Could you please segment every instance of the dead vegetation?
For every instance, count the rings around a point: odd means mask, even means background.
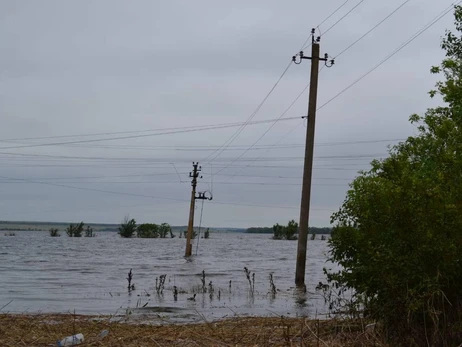
[[[260,317],[252,318],[237,317],[215,322],[206,322],[191,324],[171,324],[165,321],[156,320],[151,323],[145,322],[141,324],[122,322],[114,322],[109,316],[82,316],[71,314],[47,315],[19,315],[1,314],[0,319],[0,346],[49,346],[56,345],[57,340],[76,333],[83,333],[86,342],[78,346],[122,346],[127,347],[138,346],[347,346],[385,346],[378,335],[373,332],[366,332],[365,323],[360,320],[312,320],[301,318],[264,318]],[[101,339],[97,336],[104,330],[109,330],[109,334]]]

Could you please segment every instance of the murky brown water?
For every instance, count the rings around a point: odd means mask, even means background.
[[[129,311],[135,314],[149,314],[179,321],[194,321],[202,315],[208,319],[214,319],[236,315],[299,315],[310,316],[321,315],[326,312],[322,297],[314,292],[316,283],[326,280],[322,270],[326,263],[327,242],[319,240],[309,241],[306,279],[308,292],[305,296],[295,295],[293,288],[297,241],[275,241],[270,239],[271,235],[263,235],[232,233],[213,233],[208,240],[200,239],[198,254],[188,261],[183,258],[185,239],[122,239],[115,233],[100,233],[94,238],[69,238],[64,235],[58,238],[51,238],[47,232],[17,232],[15,237],[4,236],[4,232],[0,232],[0,308],[8,304],[1,312],[75,312],[79,314],[125,314]],[[206,276],[206,287],[211,280],[215,292],[198,293],[194,301],[186,300],[202,289],[201,274],[204,269]],[[245,266],[255,273],[255,290],[252,296],[244,270]],[[165,288],[162,295],[155,293],[156,277],[167,274]],[[127,290],[127,272],[133,268],[135,291],[129,294]],[[272,272],[278,293],[271,296],[269,277]],[[175,302],[172,286],[177,286],[180,292]],[[233,283],[229,291],[229,280]],[[197,240],[194,240],[194,254]]]

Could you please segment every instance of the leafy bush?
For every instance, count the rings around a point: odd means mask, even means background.
[[[136,230],[137,234],[137,237],[142,238],[158,238],[159,236],[159,226],[156,224],[149,223],[145,223],[139,225]]]
[[[448,106],[428,109],[424,116],[412,115],[410,121],[418,125],[418,134],[391,148],[387,159],[372,161],[372,168],[355,179],[340,210],[331,217],[335,225],[330,242],[330,260],[341,265],[342,269],[336,272],[326,270],[331,286],[341,290],[354,289],[353,304],[363,307],[365,315],[381,321],[388,337],[395,340],[395,345],[457,345],[461,343],[462,325],[462,103],[462,38],[447,32],[441,47],[446,50],[446,56],[440,67],[431,68],[433,73],[442,72],[447,81],[438,83],[431,96],[439,94]],[[462,32],[462,8],[457,5],[455,14],[457,31]]]
[[[120,236],[126,238],[130,238],[136,233],[137,229],[136,223],[135,219],[133,219],[129,220],[129,217],[125,217],[124,220],[118,228]]]
[[[173,235],[171,226],[167,223],[162,223],[159,227],[159,237],[161,238],[165,238],[170,235],[171,236]]]
[[[72,224],[71,224],[66,228],[66,232],[69,237],[82,237],[82,235],[84,228],[84,223],[82,222],[76,225]]]
[[[51,237],[60,237],[60,234],[58,229],[56,228],[51,228],[49,231]]]
[[[286,239],[287,240],[295,240],[297,239],[298,231],[298,222],[297,224],[294,220],[290,220],[287,226],[283,226],[278,224],[273,225],[273,239],[278,240]]]

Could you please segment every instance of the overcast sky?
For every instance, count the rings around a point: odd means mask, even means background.
[[[188,177],[192,161],[200,161],[203,176],[198,186],[199,191],[212,190],[213,200],[204,203],[202,225],[240,227],[272,225],[294,219],[298,222],[306,124],[300,117],[306,114],[308,94],[304,93],[282,118],[292,118],[278,122],[259,122],[279,118],[309,83],[310,61],[290,66],[280,83],[252,119],[256,124],[249,124],[238,134],[239,126],[200,130],[206,127],[247,121],[268,93],[307,38],[311,30],[342,5],[340,9],[320,26],[321,52],[335,57],[402,4],[404,0],[376,1],[372,0],[286,1],[267,0],[131,1],[4,1],[0,2],[0,113],[0,220],[119,222],[128,214],[138,221],[187,225],[191,184]],[[413,113],[421,113],[436,103],[427,94],[437,79],[428,72],[444,56],[438,44],[446,28],[453,29],[452,11],[376,70],[319,110],[316,123],[316,141],[310,226],[328,226],[331,214],[342,205],[350,180],[374,158],[385,157],[387,146],[415,133],[407,119]],[[322,69],[319,78],[318,107],[323,105],[367,72],[450,5],[452,0],[410,0],[377,28],[337,58],[334,67]],[[196,226],[199,222],[201,206],[199,201],[196,212]]]

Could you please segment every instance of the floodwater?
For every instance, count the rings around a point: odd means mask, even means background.
[[[0,311],[15,313],[59,313],[74,312],[78,314],[107,314],[129,317],[151,317],[176,321],[193,321],[203,319],[216,319],[237,315],[243,316],[252,315],[269,316],[273,315],[321,317],[326,311],[322,296],[314,290],[319,281],[325,282],[323,269],[326,265],[327,242],[320,240],[309,241],[306,277],[307,294],[296,294],[293,287],[297,241],[272,241],[271,235],[232,233],[212,233],[209,239],[199,239],[198,253],[189,261],[184,258],[185,239],[123,239],[115,233],[101,232],[94,238],[69,238],[65,235],[55,238],[50,237],[47,232],[25,231],[15,231],[16,236],[4,236],[5,231],[0,233]],[[156,278],[167,274],[162,295],[156,292]],[[256,274],[253,295],[243,267]],[[127,289],[127,274],[132,268],[135,290],[129,293]],[[272,296],[269,277],[272,273],[277,293]],[[205,271],[206,293],[202,290],[201,271]],[[179,292],[176,301],[173,294],[173,286],[177,287]],[[198,238],[192,247],[195,255]],[[212,281],[213,293],[208,289]],[[195,300],[187,300],[195,294]]]

